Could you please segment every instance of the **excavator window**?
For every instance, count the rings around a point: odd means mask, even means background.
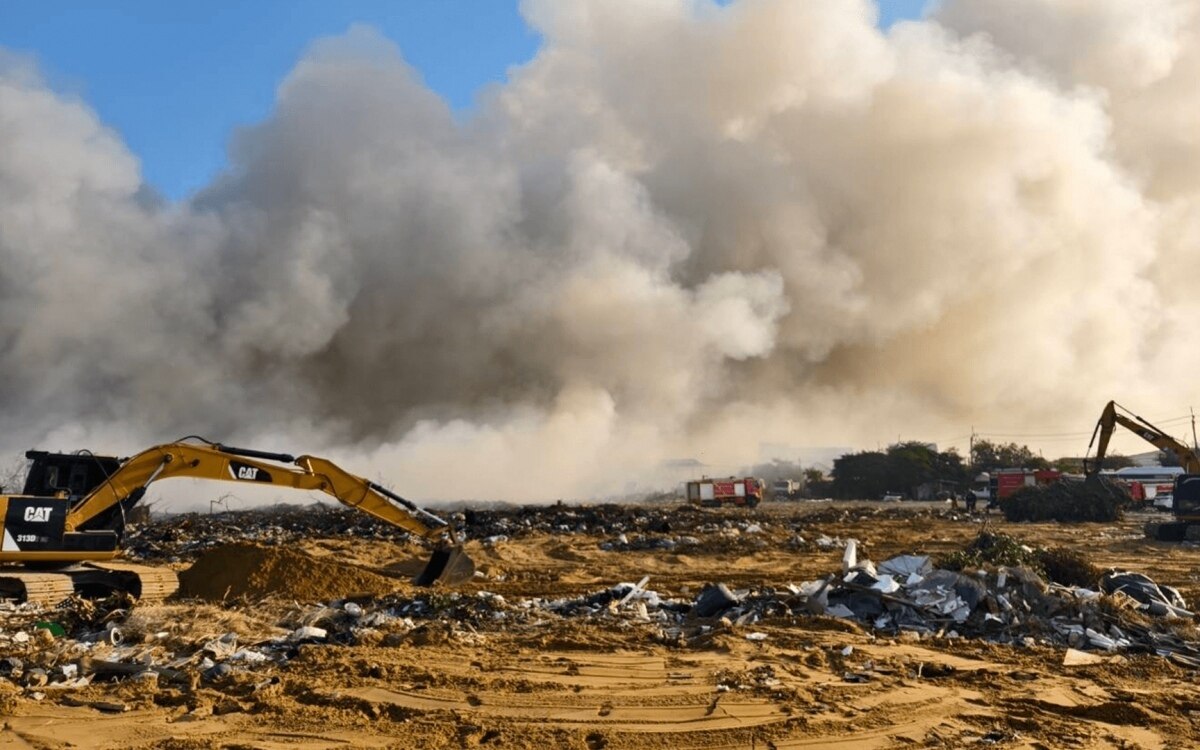
[[[67,488],[70,496],[74,498],[82,497],[91,489],[88,485],[88,468],[85,464],[79,463],[74,463],[71,467]]]

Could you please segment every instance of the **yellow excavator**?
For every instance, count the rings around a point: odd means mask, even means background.
[[[1175,520],[1171,522],[1153,522],[1145,525],[1146,537],[1162,541],[1200,540],[1200,460],[1194,450],[1146,420],[1110,400],[1105,407],[1089,441],[1088,454],[1096,444],[1096,453],[1092,461],[1084,460],[1085,474],[1089,480],[1096,478],[1102,466],[1115,427],[1120,425],[1160,449],[1174,455],[1185,473],[1176,478],[1173,492],[1172,509]]]
[[[115,561],[120,551],[126,518],[154,481],[177,477],[209,479],[325,492],[344,504],[418,536],[434,545],[432,557],[413,583],[427,587],[438,581],[452,586],[474,576],[474,564],[458,544],[450,524],[378,484],[349,473],[326,459],[238,448],[190,436],[173,443],[155,446],[128,458],[95,455],[86,451],[76,453],[26,452],[31,462],[21,495],[0,495],[0,596],[54,604],[76,593],[90,597],[123,590],[142,600],[164,599],[179,589],[175,573],[170,570]]]

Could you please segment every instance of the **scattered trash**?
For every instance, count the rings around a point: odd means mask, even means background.
[[[697,598],[692,608],[692,614],[697,617],[710,617],[718,614],[738,604],[739,598],[722,583],[704,588]]]
[[[680,551],[711,546],[740,553],[774,544],[781,550],[803,548],[817,554],[826,574],[813,580],[748,582],[746,577],[708,583],[697,592],[694,578],[676,592],[650,575],[582,590],[573,582],[562,596],[523,596],[521,586],[495,585],[504,595],[482,590],[512,571],[486,572],[467,592],[441,589],[415,592],[385,576],[378,590],[361,592],[295,577],[282,598],[264,602],[254,598],[297,570],[285,563],[303,552],[287,543],[305,534],[401,540],[402,534],[338,511],[180,517],[135,533],[135,547],[143,557],[216,562],[231,554],[228,539],[255,541],[251,567],[201,581],[213,612],[271,613],[268,627],[238,629],[219,619],[185,636],[173,621],[136,622],[128,603],[74,602],[58,610],[0,602],[15,618],[0,636],[7,649],[0,661],[0,681],[23,695],[96,697],[81,687],[106,681],[137,686],[120,697],[140,707],[139,691],[186,689],[238,690],[229,700],[213,701],[211,711],[252,711],[253,693],[279,691],[280,674],[303,655],[351,645],[416,648],[455,639],[480,650],[488,633],[543,628],[562,619],[632,631],[640,639],[677,646],[702,645],[713,640],[794,645],[785,628],[856,632],[861,628],[903,642],[971,638],[1023,648],[1051,645],[1065,648],[1064,666],[1112,663],[1122,653],[1152,653],[1191,669],[1200,669],[1200,644],[1187,639],[1183,621],[1194,617],[1180,593],[1137,572],[1113,571],[1101,576],[1084,557],[1065,550],[1038,550],[1002,534],[983,533],[967,549],[939,561],[919,554],[898,555],[874,564],[865,541],[832,537],[766,513],[752,521],[688,508],[653,514],[621,506],[557,507],[464,513],[452,522],[477,540],[509,541],[535,533],[588,536],[583,545],[615,552],[639,549]],[[887,664],[874,665],[851,645],[825,643],[814,656],[848,683],[886,682]],[[810,516],[838,522],[893,517],[877,509],[852,510],[830,507]],[[717,685],[717,691],[773,687],[770,676],[744,675]],[[373,679],[394,679],[376,664],[356,666]],[[103,710],[124,711],[129,705],[115,701]],[[949,517],[944,510],[919,510],[924,514]]]
[[[1101,578],[1100,585],[1103,592],[1109,594],[1122,593],[1141,603],[1143,607],[1150,615],[1192,618],[1194,614],[1186,609],[1187,605],[1180,593],[1172,587],[1157,584],[1148,577],[1140,573],[1111,571]]]
[[[1038,560],[1041,553],[1006,536],[982,534],[963,554],[949,556],[955,562],[996,559],[1014,562],[1015,567],[981,568],[969,575],[961,570],[934,569],[926,556],[904,555],[885,560],[878,567],[858,557],[856,541],[848,540],[843,556],[843,576],[788,586],[788,606],[793,614],[802,611],[855,620],[881,631],[939,634],[949,637],[975,637],[1001,643],[1025,644],[1032,636],[1075,648],[1114,652],[1130,650],[1151,651],[1183,663],[1200,662],[1200,642],[1185,642],[1164,627],[1161,632],[1136,621],[1122,622],[1119,612],[1131,610],[1154,618],[1193,618],[1178,590],[1158,585],[1142,573],[1111,572],[1102,578],[1100,591],[1046,581],[1038,571],[1019,563]],[[723,610],[737,615],[749,603],[762,607],[761,599],[752,596],[740,603],[723,601]]]

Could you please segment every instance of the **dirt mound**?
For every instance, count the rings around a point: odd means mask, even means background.
[[[378,595],[392,592],[399,587],[397,581],[352,565],[309,555],[290,549],[242,544],[233,544],[214,549],[201,556],[190,568],[180,574],[180,596],[218,601],[240,597],[258,599],[276,596],[309,601],[325,601],[363,594]]]

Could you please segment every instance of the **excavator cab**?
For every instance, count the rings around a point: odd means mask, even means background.
[[[88,494],[119,469],[121,462],[117,457],[99,456],[86,452],[66,454],[31,450],[24,455],[31,461],[22,494],[26,496],[55,497],[63,493],[72,501],[77,501]]]
[[[1147,537],[1161,541],[1200,541],[1200,474],[1182,474],[1175,479],[1172,510],[1175,518],[1174,522],[1153,522],[1146,525],[1145,529]]]

